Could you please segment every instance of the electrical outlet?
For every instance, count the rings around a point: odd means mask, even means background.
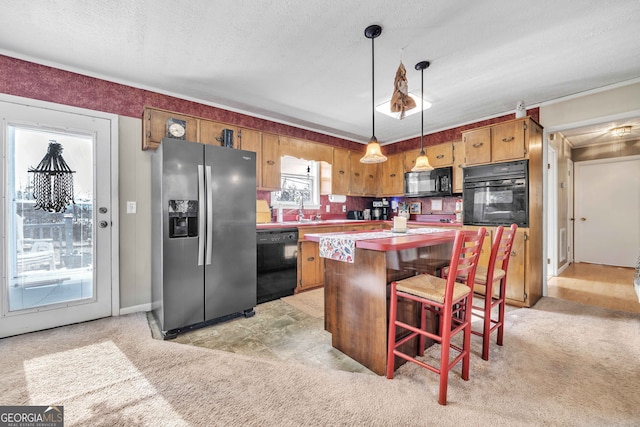
[[[342,205],[342,212],[346,212],[346,205]]]
[[[326,212],[329,213],[330,211],[330,207],[328,204],[326,207]]]

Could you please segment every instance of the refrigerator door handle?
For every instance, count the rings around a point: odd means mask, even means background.
[[[206,180],[207,198],[207,223],[206,228],[207,232],[206,237],[206,265],[210,265],[212,258],[212,250],[213,228],[213,208],[212,185],[212,173],[211,166],[206,166]]]
[[[203,165],[198,165],[198,238],[198,266],[204,265],[205,237],[202,235],[206,225],[204,216],[205,200],[205,190],[204,169]]]

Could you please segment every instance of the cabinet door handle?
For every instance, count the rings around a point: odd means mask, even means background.
[[[269,165],[273,165],[276,163],[272,160],[268,160],[266,163]]]
[[[397,176],[396,175],[394,172],[394,174],[390,174],[390,178],[391,176],[392,178]]]
[[[512,251],[511,254],[511,256],[517,256],[517,253],[514,251]]]
[[[339,174],[343,175],[345,172],[346,171],[341,170],[340,169]]]
[[[360,175],[360,173],[356,172],[354,175],[357,177],[361,176]]]
[[[442,154],[436,156],[437,159],[441,159],[444,158],[444,155]]]
[[[308,256],[307,261],[312,262],[315,260],[315,257],[309,257]]]
[[[514,140],[516,138],[513,136],[509,136],[511,137],[506,137],[501,140],[504,142],[510,142]]]
[[[481,141],[480,143],[476,143],[472,144],[472,147],[477,148],[481,147],[482,145],[483,147],[483,143]]]

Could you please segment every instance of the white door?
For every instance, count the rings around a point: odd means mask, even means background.
[[[640,248],[640,156],[627,157],[575,163],[575,261],[615,266],[634,267]]]
[[[574,203],[574,162],[567,158],[567,208],[566,241],[561,243],[566,250],[566,257],[567,261],[565,265],[568,266],[569,264],[574,262],[574,226],[575,222]]]
[[[52,105],[19,98],[0,101],[0,116],[2,120],[2,137],[1,144],[3,159],[1,163],[2,203],[0,214],[3,230],[0,251],[2,278],[0,297],[0,337],[49,328],[112,315],[112,219],[113,209],[111,193],[112,119],[98,117],[87,111]],[[53,201],[60,192],[60,182],[40,173],[41,181],[35,182],[36,172],[47,151],[58,144],[62,149],[62,158],[72,171],[74,201],[52,211],[42,208],[43,201]],[[37,202],[33,194],[39,194]]]

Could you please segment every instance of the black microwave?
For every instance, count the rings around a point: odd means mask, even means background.
[[[430,171],[412,172],[406,172],[404,182],[404,193],[406,197],[421,197],[448,196],[452,196],[452,167],[434,169]]]

